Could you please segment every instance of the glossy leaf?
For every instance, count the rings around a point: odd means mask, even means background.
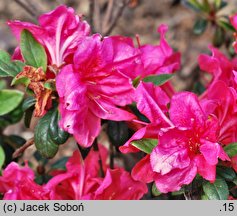
[[[156,139],[149,139],[145,138],[140,140],[135,140],[131,142],[131,146],[132,145],[142,151],[148,154],[150,154],[152,152],[153,148],[157,146],[158,142],[158,140]]]
[[[144,82],[151,82],[155,85],[158,86],[162,85],[171,79],[174,75],[175,74],[162,74],[158,75],[154,75],[148,76],[143,79]]]
[[[218,176],[222,177],[223,178],[227,181],[232,181],[236,178],[236,174],[233,169],[232,169],[228,167],[217,167],[217,172]]]
[[[17,107],[18,107],[21,102],[22,102],[24,94],[21,92],[17,90],[8,90],[4,89],[6,90],[0,90],[0,115],[4,115],[12,111]]]
[[[23,111],[25,111],[30,108],[34,106],[36,101],[36,99],[35,98],[31,96],[31,97],[26,98],[23,102],[22,107]]]
[[[21,37],[20,46],[22,54],[27,65],[29,65],[37,68],[42,67],[42,68],[45,72],[47,68],[47,56],[45,51],[42,45],[38,43],[30,32],[26,30],[23,30],[21,33]]]
[[[235,157],[233,156],[237,155],[237,143],[234,143],[230,144],[224,147],[224,151],[228,154],[229,157]]]
[[[14,77],[19,73],[21,72],[24,65],[24,63],[19,61],[11,61],[11,56],[6,52],[2,50],[0,50],[0,77],[5,77],[9,76]]]
[[[43,156],[47,158],[51,158],[55,156],[58,150],[58,146],[51,138],[49,131],[51,120],[53,114],[53,110],[50,111],[40,119],[36,127],[35,128],[35,137],[34,142],[35,140],[35,145],[37,149],[41,154]]]
[[[69,134],[67,132],[60,128],[58,124],[60,118],[57,108],[52,114],[50,124],[49,133],[52,140],[53,141],[57,144],[64,144],[67,140],[69,138]]]
[[[223,178],[217,177],[215,182],[213,183],[211,183],[207,181],[203,184],[203,190],[205,194],[208,198],[208,199],[213,200],[227,200],[229,193],[228,186],[226,182]]]

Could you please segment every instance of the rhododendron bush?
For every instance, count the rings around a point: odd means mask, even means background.
[[[237,50],[236,36],[237,26],[237,15],[231,15],[229,20],[225,17],[216,18],[217,12],[225,6],[224,1],[184,1],[187,5],[204,14],[208,14],[207,19],[197,20],[194,26],[194,32],[200,34],[205,31],[208,22],[214,23],[217,32],[224,34],[230,33],[232,40],[232,58],[218,48],[226,40],[215,32],[213,42],[208,48],[211,54],[200,54],[197,60],[203,83],[196,83],[203,88],[186,91],[176,91],[171,79],[182,69],[181,63],[182,55],[171,47],[166,36],[169,27],[164,23],[157,27],[157,34],[160,38],[156,45],[144,44],[129,37],[119,35],[105,36],[93,31],[90,25],[83,17],[76,14],[73,8],[62,5],[49,12],[39,16],[37,24],[10,19],[7,23],[18,43],[12,55],[0,49],[0,78],[8,77],[15,89],[0,87],[0,192],[2,199],[67,199],[118,200],[145,199],[237,199],[237,62],[233,52]],[[27,141],[14,135],[6,136],[3,132],[6,127],[23,119],[26,128],[32,127],[33,120],[34,137]],[[37,170],[30,160],[17,160],[33,144],[36,149]],[[61,157],[58,161],[50,163],[59,150],[63,152],[68,142],[74,143],[75,148],[70,151],[70,157]],[[6,143],[12,143],[8,148]],[[106,139],[100,137],[105,135]]]

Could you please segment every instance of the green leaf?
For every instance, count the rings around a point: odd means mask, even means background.
[[[112,144],[117,147],[124,145],[124,144],[129,138],[129,131],[128,126],[125,122],[121,121],[122,122],[114,121],[108,121],[108,125],[107,134]]]
[[[35,145],[37,149],[43,157],[49,158],[53,158],[56,154],[58,150],[59,147],[51,138],[49,131],[51,119],[54,112],[54,110],[50,110],[49,112],[40,119],[36,127],[35,128],[35,137],[34,142],[35,140]]]
[[[5,153],[1,145],[0,148],[0,169],[1,171],[3,164],[4,166],[5,158]]]
[[[23,103],[22,106],[23,111],[25,111],[30,108],[34,106],[36,102],[36,99],[34,97],[30,96],[31,97],[26,98]]]
[[[20,104],[23,99],[24,94],[21,92],[17,90],[10,90],[4,89],[6,90],[0,90],[0,115],[4,115],[12,111]]]
[[[162,194],[157,188],[155,183],[153,183],[152,188],[152,195],[155,196],[160,196]]]
[[[138,76],[134,79],[133,79],[132,83],[135,88],[137,87],[140,81],[141,77],[142,76]]]
[[[23,77],[19,78],[15,77],[14,78],[11,83],[11,86],[15,85],[22,84],[27,87],[30,83],[30,79],[27,77]]]
[[[215,0],[214,3],[215,8],[216,10],[220,10],[221,9],[227,5],[227,2],[222,0]]]
[[[42,67],[42,68],[45,72],[47,68],[47,56],[45,51],[42,45],[38,43],[30,32],[26,30],[23,30],[21,33],[21,38],[20,45],[21,51],[25,61],[26,61],[26,64],[37,68]]]
[[[214,46],[219,47],[224,43],[225,39],[225,34],[223,28],[222,28],[218,26],[217,25],[214,35],[213,40],[212,42]]]
[[[162,85],[171,79],[174,75],[175,74],[162,74],[158,75],[154,75],[148,76],[143,79],[144,82],[151,82],[155,85],[158,86]]]
[[[233,169],[232,169],[228,167],[220,166],[222,167],[217,167],[217,172],[218,176],[222,177],[223,178],[227,181],[232,181],[236,178],[236,174]]]
[[[196,0],[186,0],[185,2],[185,6],[186,5],[192,9],[194,9],[196,11],[201,11],[199,10],[204,11],[204,9],[202,5],[203,4],[201,4]]]
[[[204,194],[201,196],[201,200],[209,200],[208,196]]]
[[[0,80],[0,90],[4,89],[8,86],[7,85],[5,80]]]
[[[197,20],[196,21],[193,27],[193,32],[197,35],[201,35],[206,29],[208,22],[206,19],[203,19],[201,18]]]
[[[228,154],[229,157],[235,157],[233,156],[237,155],[237,143],[230,143],[232,144],[228,144],[228,145],[224,147],[224,151]]]
[[[215,182],[213,183],[211,183],[207,181],[203,184],[203,190],[205,194],[208,198],[208,199],[213,200],[227,200],[229,193],[228,186],[226,182],[223,178],[217,177]]]
[[[66,164],[69,158],[70,157],[63,157],[61,158],[51,165],[51,169],[53,170],[54,169],[60,169],[63,170],[61,169],[65,170],[66,168]]]
[[[69,137],[69,134],[67,132],[60,128],[58,123],[60,118],[59,114],[57,109],[52,113],[51,118],[49,130],[49,134],[51,138],[52,141],[59,145],[65,143]]]
[[[17,61],[11,61],[11,56],[6,52],[2,50],[0,50],[0,77],[5,77],[10,76],[14,77],[19,73],[21,72],[25,64],[23,62]]]
[[[228,22],[223,20],[219,20],[218,23],[219,26],[228,31],[235,32],[236,31],[234,27]]]
[[[146,138],[139,140],[135,140],[131,142],[131,146],[132,145],[142,151],[148,154],[150,154],[152,152],[153,148],[157,146],[158,142],[158,140],[156,139],[151,139]]]

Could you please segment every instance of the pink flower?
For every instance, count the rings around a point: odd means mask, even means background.
[[[236,84],[235,78],[236,70],[237,69],[234,63],[232,62],[224,55],[217,49],[213,47],[210,47],[210,48],[212,52],[212,56],[207,55],[205,54],[201,54],[198,59],[199,64],[200,68],[202,71],[210,73],[212,75],[212,79],[208,84],[207,82],[207,87],[211,87],[216,81],[221,80],[227,84],[228,86],[237,87]],[[207,94],[206,90],[201,97],[205,98]]]
[[[145,193],[147,193],[147,187],[144,183],[137,181],[136,181],[132,178],[131,177],[129,173],[124,170],[120,168],[119,168],[112,170],[108,169],[105,176],[104,180],[102,181],[100,185],[97,189],[95,193],[95,199],[100,200],[138,200],[142,198]]]
[[[106,157],[107,157],[107,153],[106,149],[100,146],[100,151],[96,152],[92,150],[84,162],[79,151],[75,151],[72,156],[68,161],[66,165],[66,171],[60,173],[55,176],[43,187],[50,191],[49,195],[49,199],[58,200],[66,200],[93,199],[93,189],[97,188],[102,180],[98,178],[99,168],[99,164],[98,162],[99,158],[99,154],[101,154],[103,159],[103,164]]]
[[[75,151],[73,155],[69,160],[66,165],[67,170],[63,173],[55,176],[49,181],[45,187],[50,191],[50,199],[86,199],[109,200],[114,199],[118,200],[133,199],[140,199],[147,192],[147,188],[144,183],[133,180],[128,172],[120,168],[117,168],[113,170],[110,169],[106,166],[105,161],[107,158],[107,152],[100,144],[100,154],[99,152],[92,150],[87,157],[84,162],[83,162],[79,152]],[[99,153],[101,156],[103,166],[103,170],[106,174],[105,177],[99,176],[100,171],[99,162],[98,164],[99,157]]]
[[[12,163],[8,165],[6,169],[2,172],[2,176],[0,176],[0,193],[3,193],[4,195],[3,199],[8,200],[30,200],[47,199],[47,191],[44,190],[42,186],[38,185],[34,182],[34,177],[35,179],[34,173],[27,165],[26,166],[21,168],[17,163],[13,162]]]
[[[137,105],[140,112],[147,116],[150,121],[146,126],[137,131],[127,143],[119,149],[124,153],[140,151],[131,145],[131,141],[146,138],[158,139],[159,143],[153,150],[151,154],[146,156],[136,164],[132,171],[133,178],[144,182],[151,182],[155,180],[156,185],[161,192],[166,193],[172,191],[179,190],[182,185],[191,183],[197,173],[198,173],[206,179],[212,182],[215,180],[216,170],[216,166],[219,158],[223,160],[229,160],[228,156],[226,155],[218,142],[220,137],[219,130],[219,123],[217,118],[208,108],[207,104],[199,102],[196,96],[192,93],[185,92],[176,94],[171,98],[169,110],[168,107],[169,100],[160,89],[148,84],[141,83],[137,90]]]
[[[20,34],[23,29],[26,29],[30,31],[38,42],[42,44],[45,47],[49,57],[49,63],[58,67],[62,66],[71,56],[75,51],[79,42],[86,36],[90,34],[90,28],[86,21],[82,21],[81,17],[74,14],[74,10],[63,5],[58,7],[54,10],[48,13],[44,14],[39,17],[39,26],[31,23],[18,21],[9,21],[8,24],[11,28],[17,39],[20,40]],[[19,59],[21,57],[19,48],[17,48],[14,56]]]
[[[160,87],[156,87],[151,83],[145,83],[141,82],[136,90],[136,95],[135,99],[137,102],[137,107],[140,112],[147,117],[150,123],[145,123],[145,126],[135,132],[131,138],[122,146],[120,148],[120,152],[125,153],[139,152],[140,150],[131,145],[131,142],[135,140],[139,140],[143,138],[147,138],[158,139],[158,132],[161,127],[168,127],[174,124],[172,124],[167,115],[168,111],[168,105],[170,101],[169,97],[166,94]],[[148,183],[154,180],[154,173],[151,167],[150,160],[150,155],[147,155],[140,161],[135,165],[132,171],[132,177],[136,180]]]
[[[214,182],[216,175],[216,166],[218,162],[218,157],[222,160],[230,160],[221,147],[218,142],[219,129],[218,120],[214,115],[207,115],[203,110],[197,98],[193,93],[184,92],[174,95],[171,101],[169,113],[171,121],[174,123],[175,127],[166,129],[161,129],[159,132],[159,144],[153,150],[150,156],[151,158],[151,164],[152,168],[155,173],[154,179],[157,187],[161,192],[166,193],[171,191],[175,191],[180,189],[182,185],[191,183],[197,173],[207,180]]]
[[[74,64],[65,66],[62,69],[56,78],[56,85],[60,100],[60,104],[59,108],[61,113],[62,118],[60,124],[63,129],[74,135],[75,138],[79,144],[85,147],[91,146],[96,136],[99,134],[101,126],[100,125],[101,119],[106,119],[118,121],[127,120],[131,120],[136,116],[120,108],[121,107],[131,103],[133,101],[134,89],[130,79],[122,73],[123,69],[123,65],[133,64],[133,60],[137,57],[137,53],[127,55],[124,51],[126,45],[122,46],[123,38],[121,37],[106,37],[101,42],[101,38],[98,34],[83,40],[83,43],[79,44],[78,49],[74,56]]]
[[[151,83],[145,83],[141,82],[137,88],[136,91],[135,101],[137,101],[137,107],[140,112],[147,117],[150,123],[143,123],[146,125],[134,133],[134,134],[124,145],[119,148],[124,153],[134,152],[138,152],[139,150],[129,144],[134,140],[138,140],[142,138],[157,138],[158,136],[157,130],[162,127],[167,127],[173,124],[168,118],[167,114],[168,112],[168,108],[167,106],[170,101],[169,97],[166,94],[160,87],[156,87]]]
[[[66,170],[56,170],[53,172],[53,177],[45,184],[41,186],[34,182],[34,173],[27,165],[24,167],[19,167],[19,165],[13,162],[3,171],[3,175],[0,178],[0,193],[4,194],[4,199],[17,200],[21,199],[26,200],[112,200],[120,200],[141,199],[146,192],[147,194],[147,187],[144,183],[134,180],[129,173],[121,168],[109,169],[106,163],[108,155],[107,149],[101,145],[99,145],[99,151],[91,150],[85,160],[83,161],[79,151],[75,151],[70,159],[66,162]],[[99,160],[102,160],[102,171],[99,164]],[[105,173],[105,176],[101,173]]]
[[[165,25],[163,24],[159,26],[158,31],[160,35],[160,44],[156,46],[152,45],[143,45],[139,48],[142,54],[141,55],[141,60],[143,64],[144,68],[143,72],[140,76],[145,77],[152,74],[161,74],[172,73],[175,71],[180,69],[180,53],[176,52],[173,51],[173,50],[167,42],[165,38],[165,35],[169,28]]]
[[[211,113],[215,115],[218,119],[220,127],[220,130],[218,139],[220,143],[225,145],[231,143],[236,142],[237,140],[237,136],[236,132],[237,126],[237,111],[236,107],[237,95],[236,90],[232,87],[228,87],[227,84],[222,81],[217,81],[213,83],[213,84],[209,89],[208,87],[207,95],[206,99],[201,101],[202,105],[207,113]]]

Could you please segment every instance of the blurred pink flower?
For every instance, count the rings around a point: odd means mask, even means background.
[[[147,191],[147,187],[144,183],[136,181],[131,178],[130,174],[121,168],[117,168],[112,170],[107,167],[105,162],[107,158],[107,150],[103,146],[99,145],[99,151],[91,150],[89,154],[86,158],[84,162],[83,161],[79,152],[80,151],[75,151],[73,155],[69,160],[66,165],[67,170],[64,172],[53,177],[47,184],[45,188],[50,191],[50,199],[86,199],[109,200],[113,199],[117,200],[132,199],[140,199]],[[103,167],[103,172],[106,173],[105,177],[101,176],[101,172],[98,161],[100,156],[102,161]]]
[[[122,73],[123,65],[133,64],[133,60],[137,57],[137,53],[132,53],[134,54],[124,52],[127,48],[127,44],[122,45],[124,38],[116,36],[114,37],[106,37],[101,41],[100,35],[95,35],[84,39],[83,43],[79,44],[78,49],[75,53],[74,58],[74,64],[68,65],[62,68],[62,69],[56,78],[56,85],[60,100],[60,104],[59,108],[62,118],[60,122],[61,127],[66,131],[73,134],[78,143],[82,146],[87,147],[91,146],[94,140],[99,133],[101,127],[100,125],[101,119],[107,119],[116,121],[131,120],[135,118],[134,115],[120,108],[133,102],[135,88],[133,88],[131,79]]]
[[[3,199],[8,200],[33,200],[44,199],[48,199],[47,192],[43,187],[39,185],[34,182],[34,177],[35,179],[34,173],[28,166],[26,163],[25,167],[20,167],[17,163],[13,162],[7,166],[5,170],[3,170],[2,175],[1,177],[0,175],[0,193],[4,193]]]
[[[74,14],[74,8],[68,8],[63,5],[58,7],[54,10],[48,13],[41,15],[38,20],[39,22],[39,26],[31,23],[18,21],[9,21],[8,24],[12,30],[18,40],[20,40],[20,34],[23,29],[26,29],[30,31],[38,42],[42,44],[45,47],[49,57],[49,64],[57,66],[58,68],[66,62],[68,58],[72,58],[71,54],[73,54],[77,47],[79,42],[86,36],[90,34],[90,27],[84,20],[83,22],[81,17]],[[18,59],[21,58],[20,51],[18,47],[15,52],[14,57]]]

